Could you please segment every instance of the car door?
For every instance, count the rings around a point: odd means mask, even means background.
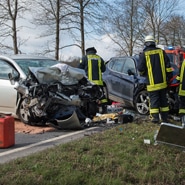
[[[114,95],[112,96],[120,97],[121,92],[122,90],[120,88],[121,83],[120,80],[122,76],[121,72],[124,64],[125,60],[124,58],[113,58],[109,63],[108,69],[109,67],[109,73],[106,77],[106,83],[108,87],[109,93],[109,95]]]
[[[120,95],[127,105],[128,104],[132,104],[133,102],[134,95],[134,91],[136,86],[136,82],[137,80],[135,76],[136,74],[136,65],[134,59],[130,57],[125,57],[125,61],[121,72],[120,84],[119,89],[120,87],[120,92],[119,90]],[[132,75],[128,74],[128,70],[130,70],[132,73]]]
[[[15,116],[15,110],[17,98],[17,92],[14,88],[17,84],[12,85],[8,77],[8,73],[13,73],[11,72],[17,73],[13,67],[7,62],[5,60],[1,60],[0,58],[0,112],[3,113],[13,113]]]

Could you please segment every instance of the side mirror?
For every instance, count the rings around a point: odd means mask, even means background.
[[[127,73],[129,74],[127,75],[134,75],[134,73],[130,70],[132,69],[128,69]]]
[[[8,76],[11,84],[14,85],[16,80],[17,82],[19,79],[19,74],[16,70],[12,70],[12,73],[8,73]]]
[[[14,85],[15,83],[15,81],[13,77],[12,73],[8,73],[8,76],[11,84]]]

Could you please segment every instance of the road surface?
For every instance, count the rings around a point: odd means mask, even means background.
[[[35,153],[55,146],[60,144],[69,142],[78,139],[103,131],[106,128],[100,127],[92,127],[86,129],[75,131],[67,131],[55,130],[47,132],[36,134],[15,133],[15,145],[11,146],[8,148],[1,148],[0,151],[0,164],[6,163],[6,162]]]

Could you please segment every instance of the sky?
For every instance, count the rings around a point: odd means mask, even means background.
[[[21,39],[25,39],[27,41],[21,47],[22,54],[23,53],[29,54],[36,53],[41,50],[47,41],[48,41],[47,38],[38,38],[38,35],[42,32],[42,28],[40,27],[33,29],[33,25],[32,25],[25,19],[20,21],[19,22],[18,27],[22,27],[18,33],[21,37]],[[103,36],[97,38],[99,39],[89,38],[87,39],[85,44],[85,48],[91,47],[95,47],[97,51],[98,56],[99,55],[106,61],[113,57],[115,52],[114,51],[115,45],[107,35],[103,35]],[[70,58],[77,57],[81,57],[81,51],[78,47],[74,46],[72,47],[68,47],[60,51],[60,59],[62,60],[66,60]],[[61,41],[66,45],[70,44],[73,42],[67,32],[61,36]]]
[[[39,27],[35,29],[34,30],[33,25],[31,25],[29,21],[30,15],[25,16],[25,19],[20,20],[17,22],[19,27],[23,27],[19,30],[18,36],[21,36],[21,39],[25,39],[26,41],[22,47],[21,45],[21,51],[24,53],[31,54],[36,53],[41,50],[47,41],[46,38],[38,38],[38,36],[42,31],[41,27]],[[116,46],[107,35],[103,35],[97,39],[91,38],[88,37],[85,44],[85,48],[91,47],[95,47],[97,50],[97,54],[98,54],[106,61],[115,56],[115,51],[113,50],[117,47]],[[60,57],[61,60],[66,60],[69,58],[77,57],[81,57],[81,50],[77,47],[72,46],[74,47],[69,47],[61,50]],[[72,42],[68,33],[64,33],[61,39],[61,40],[64,44],[65,45],[71,44]],[[184,0],[181,3],[185,4]],[[8,41],[11,42],[13,41]],[[54,58],[54,53],[53,56]]]
[[[86,47],[84,48],[95,47],[97,51],[97,54],[101,56],[104,60],[107,60],[114,56],[114,50],[115,46],[113,42],[111,40],[107,35],[104,35],[100,37],[96,40],[92,38],[86,40]],[[70,47],[72,48],[67,48],[63,50],[62,51],[61,56],[65,58],[72,55],[76,56],[81,57],[81,50],[79,48],[75,47]]]

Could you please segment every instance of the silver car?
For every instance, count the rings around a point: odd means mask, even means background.
[[[14,89],[18,82],[16,82],[13,86],[10,82],[8,75],[10,73],[14,74],[19,76],[19,78],[25,79],[28,73],[28,67],[46,67],[54,65],[58,63],[59,63],[59,61],[45,57],[35,56],[22,55],[2,56],[0,54],[0,113],[10,113],[17,118],[16,113],[17,91]]]

